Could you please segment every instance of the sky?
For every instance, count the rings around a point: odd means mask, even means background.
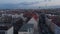
[[[0,4],[8,3],[17,4],[23,2],[31,2],[42,1],[40,0],[0,0]]]
[[[27,7],[25,6],[34,7],[38,6],[36,7],[43,6],[47,6],[45,5],[50,6],[60,6],[60,0],[0,0],[0,7],[3,5],[8,6],[12,6],[12,4],[15,5],[19,5],[17,7],[24,6]],[[8,5],[9,4],[11,5]]]

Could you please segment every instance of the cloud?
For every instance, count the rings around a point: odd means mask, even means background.
[[[0,4],[4,4],[8,3],[17,4],[23,2],[35,2],[40,0],[0,0]]]
[[[19,3],[19,5],[32,5],[40,3],[38,2],[21,2],[23,3]]]
[[[10,8],[8,7],[13,8],[24,8],[29,7],[30,8],[34,7],[47,6],[60,6],[60,0],[0,0],[0,8]]]
[[[10,3],[13,4],[17,4],[23,1],[19,0],[0,0],[0,4],[6,4]]]

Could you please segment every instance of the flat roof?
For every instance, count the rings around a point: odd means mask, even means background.
[[[13,26],[10,24],[0,24],[0,30],[7,30]]]
[[[33,28],[33,24],[27,24],[23,25],[21,29],[20,28],[19,32],[28,32],[26,31],[30,28]]]

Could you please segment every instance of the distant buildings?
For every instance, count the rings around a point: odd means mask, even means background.
[[[24,10],[26,9],[22,10],[18,9],[14,10],[13,9],[11,10],[1,10],[0,13],[0,34],[37,34],[39,28],[37,27],[40,26],[38,27],[42,26],[37,24],[40,24],[38,22],[45,24],[51,29],[51,31],[55,33],[55,34],[59,33],[58,34],[60,33],[60,19],[59,21],[60,17],[58,16],[59,9],[58,12],[57,11],[58,10],[54,9],[56,10],[52,9],[45,10],[47,9],[40,9],[42,10],[38,9],[36,10],[32,9]],[[55,16],[56,12],[57,12],[57,16],[56,14]],[[43,15],[43,13],[44,13],[44,14]],[[60,14],[60,13],[59,12],[59,14]],[[39,17],[39,15],[40,15],[40,16]],[[10,26],[10,24],[11,24],[11,25]],[[13,32],[13,30],[14,30],[14,31]]]
[[[35,12],[29,12],[32,11],[32,10],[29,11],[29,10],[26,10],[27,12],[22,12],[22,11],[24,11],[24,10],[21,10],[22,13],[21,14],[19,10],[16,10],[16,11],[15,10],[10,10],[10,13],[9,10],[5,10],[5,11],[0,11],[1,13],[0,13],[0,24],[5,24],[4,25],[0,27],[1,29],[0,30],[3,29],[4,30],[5,27],[7,30],[5,30],[4,32],[7,31],[7,34],[24,34],[24,33],[27,33],[27,34],[33,34],[34,32],[38,31],[38,21],[39,21],[39,15],[36,13]],[[11,24],[12,26],[11,27],[8,24]],[[35,11],[33,10],[33,11]],[[11,30],[10,29],[11,28]],[[6,26],[5,26],[6,25]],[[9,27],[8,26],[9,26]],[[10,28],[9,27],[10,27]],[[11,31],[11,32],[10,32]],[[5,33],[6,34],[6,33]]]

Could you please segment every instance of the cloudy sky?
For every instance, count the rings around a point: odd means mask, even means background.
[[[23,2],[34,2],[38,1],[39,2],[43,0],[0,0],[0,3],[4,4],[5,3],[10,3],[17,4]]]
[[[22,5],[29,6],[36,6],[34,7],[39,6],[37,7],[42,6],[47,6],[45,5],[50,6],[60,6],[60,0],[0,0],[0,7],[3,5],[7,6],[7,4],[9,4],[12,6],[12,4],[15,5],[24,6]],[[9,6],[10,5],[8,5],[8,6]]]

